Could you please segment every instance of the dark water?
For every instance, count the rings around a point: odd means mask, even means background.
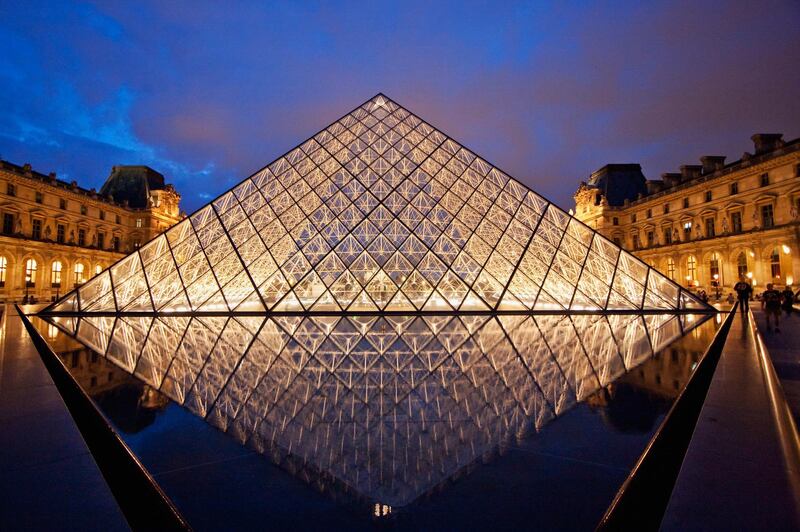
[[[509,529],[515,528],[586,529],[594,527],[699,360],[718,326],[718,320],[695,316],[626,316],[276,318],[231,316],[208,318],[100,318],[60,321],[57,327],[37,320],[40,329],[73,374],[119,430],[124,439],[196,529],[276,528]]]

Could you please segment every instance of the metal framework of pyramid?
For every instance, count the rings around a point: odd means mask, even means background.
[[[206,312],[268,312],[307,313],[515,311],[645,311],[706,310],[710,308],[687,291],[410,112],[379,94],[49,307],[43,313]]]

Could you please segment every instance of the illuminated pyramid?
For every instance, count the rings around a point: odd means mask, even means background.
[[[392,312],[638,310],[709,309],[687,291],[383,95],[378,95],[362,105],[46,309],[47,313],[171,312]]]

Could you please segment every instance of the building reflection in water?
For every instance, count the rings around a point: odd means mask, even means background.
[[[611,406],[622,393],[674,396],[691,371],[697,356],[662,355],[655,364],[641,365],[705,319],[695,315],[607,315],[317,316],[201,316],[49,317],[51,322],[142,383],[136,405],[154,412],[163,406],[164,395],[240,441],[266,455],[321,490],[343,490],[380,503],[379,510],[403,507],[447,480],[463,474],[476,461],[538,430],[582,400],[596,407]],[[102,364],[81,366],[80,354],[75,374],[88,391],[101,375],[116,375]],[[606,408],[607,421],[635,428],[642,422],[632,422]],[[61,355],[70,368],[69,352]]]

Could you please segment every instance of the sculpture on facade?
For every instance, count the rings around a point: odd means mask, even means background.
[[[728,221],[727,217],[723,217],[722,224],[722,228],[723,234],[727,234],[729,232],[729,228]]]

